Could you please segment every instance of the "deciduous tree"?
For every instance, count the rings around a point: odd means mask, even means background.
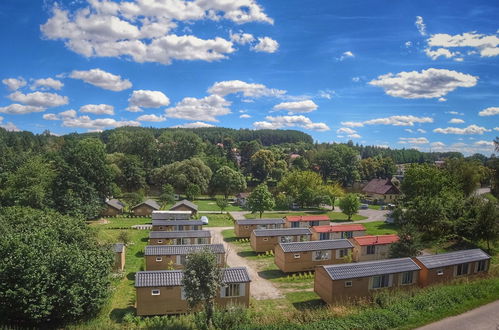
[[[255,188],[248,198],[247,205],[248,209],[254,213],[258,212],[261,219],[263,211],[270,210],[275,206],[275,202],[272,195],[268,189],[267,184],[261,184]]]
[[[352,193],[348,194],[340,200],[339,205],[340,208],[345,215],[347,215],[349,221],[350,219],[351,221],[352,216],[357,213],[360,206],[360,202],[358,196],[355,194]]]

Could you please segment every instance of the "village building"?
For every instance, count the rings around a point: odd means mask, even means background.
[[[315,226],[330,225],[330,218],[326,215],[310,215],[308,216],[287,216],[284,218],[286,222],[285,223],[285,228],[291,228],[306,227],[306,228]]]
[[[234,228],[235,236],[241,238],[249,238],[253,230],[258,229],[276,229],[283,228],[285,221],[279,217],[275,219],[256,219],[236,220],[234,224]]]
[[[105,209],[101,212],[101,216],[108,216],[108,217],[112,216],[116,216],[122,214],[124,209],[124,204],[120,201],[117,199],[110,199],[105,201]]]
[[[362,236],[366,234],[366,228],[361,224],[342,224],[338,225],[331,225],[315,226],[311,228],[312,236],[312,240],[320,240],[343,239],[348,239],[353,237]]]
[[[146,270],[150,271],[153,270],[160,270],[183,269],[189,254],[198,251],[206,249],[214,253],[217,258],[218,265],[222,267],[225,263],[225,250],[223,244],[198,244],[196,245],[150,245],[145,247],[145,252]]]
[[[397,201],[401,194],[399,188],[392,183],[391,179],[372,179],[362,190],[362,192],[365,196],[368,201],[375,203],[393,203]]]
[[[185,199],[181,201],[180,201],[173,205],[170,209],[170,211],[191,211],[193,217],[194,216],[197,214],[198,210],[198,206],[195,204]]]
[[[126,256],[126,251],[125,244],[121,243],[117,243],[113,245],[113,251],[115,255],[115,259],[113,269],[115,271],[121,271],[123,270],[125,266]]]
[[[421,286],[425,286],[450,281],[457,278],[483,274],[488,272],[490,264],[490,256],[480,249],[472,249],[439,254],[415,257],[414,260],[421,268],[419,280]]]
[[[131,208],[132,213],[136,216],[150,216],[154,210],[155,211],[160,210],[160,206],[155,200],[149,199],[137,205],[136,205]]]
[[[388,288],[409,288],[417,285],[420,268],[411,258],[384,259],[383,260],[335,265],[327,265],[316,268],[314,283],[314,292],[318,294],[326,303],[331,304],[348,302],[353,299],[368,296],[381,289]]]
[[[311,237],[311,231],[307,228],[283,228],[279,229],[256,229],[251,233],[250,240],[250,244],[253,251],[258,252],[264,252],[274,250],[276,246],[280,243],[298,242],[309,241]]]
[[[250,196],[250,193],[242,192],[240,193],[239,193],[235,196],[236,198],[236,204],[242,207],[246,206],[247,201],[249,196]]]
[[[211,232],[206,230],[187,230],[182,231],[151,231],[149,234],[149,245],[175,245],[198,244],[211,244]]]
[[[179,211],[163,210],[159,210],[157,211],[153,211],[152,214],[152,220],[187,220],[191,219],[192,212],[190,211]]]
[[[182,279],[184,275],[183,271],[179,270],[169,270],[165,271],[143,271],[137,272],[135,277],[136,299],[136,312],[138,316],[157,315],[180,314],[189,312],[189,308],[182,283]],[[215,299],[215,304],[221,308],[233,305],[239,305],[245,307],[249,307],[250,287],[250,277],[245,267],[236,267],[222,269],[223,284],[219,290]]]
[[[176,231],[197,230],[202,230],[203,221],[199,220],[156,220],[152,219],[152,231]]]
[[[350,240],[354,244],[353,256],[353,260],[357,262],[385,259],[389,258],[391,245],[399,240],[399,236],[393,234],[391,235],[371,235],[355,237]]]
[[[340,239],[338,240],[332,240],[286,243],[280,243],[275,250],[275,263],[283,273],[309,271],[314,270],[317,266],[335,264],[349,262],[353,247],[352,243],[346,239]]]

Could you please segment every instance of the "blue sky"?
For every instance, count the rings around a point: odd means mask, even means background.
[[[491,1],[372,1],[182,0],[89,0],[61,1],[5,0],[0,3],[0,32],[3,43],[0,72],[0,127],[41,132],[47,129],[56,134],[101,130],[125,125],[163,127],[181,126],[190,127],[210,125],[237,128],[291,128],[305,131],[321,142],[348,141],[399,148],[417,148],[421,150],[456,150],[467,154],[477,152],[489,154],[493,151],[492,141],[499,133],[499,4]]]

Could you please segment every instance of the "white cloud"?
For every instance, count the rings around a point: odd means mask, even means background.
[[[426,41],[430,47],[442,47],[439,49],[454,48],[472,48],[472,51],[468,51],[468,55],[472,55],[479,52],[481,57],[491,57],[499,55],[499,37],[496,35],[486,35],[473,32],[455,35],[443,34],[434,34]]]
[[[53,113],[43,114],[43,119],[48,120],[53,120],[51,121],[59,120],[59,117],[55,114]]]
[[[215,127],[214,125],[198,121],[198,122],[187,123],[179,125],[173,126],[171,127],[176,128],[198,128],[211,127]]]
[[[435,60],[442,56],[443,57],[447,58],[451,58],[459,54],[459,53],[452,52],[445,48],[439,48],[435,50],[433,50],[430,48],[426,48],[425,51],[426,55],[432,59],[433,60]]]
[[[464,113],[460,112],[462,113],[455,111],[449,111],[445,113],[449,114],[456,115],[464,116]]]
[[[425,36],[427,35],[426,30],[426,25],[425,25],[422,17],[420,16],[416,16],[416,19],[415,24],[420,34],[420,35]]]
[[[321,131],[326,131],[331,129],[324,123],[313,123],[309,118],[302,115],[296,116],[266,116],[264,121],[254,122],[253,125],[255,129],[277,129],[287,127],[298,127],[303,128],[308,130]]]
[[[413,43],[410,41],[406,41],[408,42],[404,42],[406,43],[404,44],[406,48],[408,48],[412,47]]]
[[[494,129],[492,130],[499,131],[499,127],[494,127],[496,128],[492,128]]]
[[[326,99],[332,99],[333,95],[334,95],[334,91],[328,89],[326,90],[319,90],[318,95],[318,97]]]
[[[429,140],[428,139],[424,137],[412,138],[413,137],[408,138],[404,138],[400,137],[398,143],[403,144],[428,144],[429,142]]]
[[[356,133],[356,131],[350,128],[344,127],[340,128],[335,132],[338,134],[343,134],[341,133],[350,134],[350,135]]]
[[[46,89],[51,88],[56,90],[60,90],[64,85],[61,81],[51,78],[47,78],[43,79],[38,79],[32,84],[31,88],[34,89],[39,89],[37,88]]]
[[[391,96],[411,99],[420,98],[438,98],[443,96],[459,87],[472,87],[476,85],[478,77],[450,70],[431,68],[420,72],[415,71],[409,72],[400,72],[395,75],[391,73],[379,76],[377,79],[369,82],[372,86],[382,87],[385,91],[385,93]]]
[[[27,94],[24,94],[18,91],[17,91],[8,95],[11,100],[32,106],[37,107],[45,107],[43,108],[55,107],[63,105],[68,104],[69,100],[68,97],[59,95],[55,93],[39,92],[35,92]]]
[[[243,97],[261,97],[265,96],[278,97],[283,95],[287,92],[285,90],[281,90],[268,88],[263,84],[249,83],[239,80],[230,80],[228,81],[223,81],[214,83],[208,90],[208,93],[218,95],[223,97],[230,94],[242,93]]]
[[[445,143],[438,141],[436,142],[432,142],[431,145],[432,148],[441,148],[446,146]]]
[[[243,114],[238,117],[244,119],[251,118],[251,115],[245,114]]]
[[[478,141],[477,141],[473,144],[480,146],[494,146],[494,142],[493,141],[489,141],[482,140]]]
[[[448,123],[455,124],[461,124],[465,122],[463,119],[455,118],[453,118],[449,120]]]
[[[420,117],[409,115],[404,116],[392,116],[384,118],[379,118],[368,120],[361,122],[341,122],[342,126],[355,127],[362,127],[365,125],[382,125],[405,126],[414,126],[415,123],[432,123],[434,118],[428,117]]]
[[[23,77],[20,77],[16,78],[7,78],[2,80],[2,83],[6,85],[10,90],[14,91],[26,85],[26,82]]]
[[[102,130],[105,128],[113,127],[132,126],[140,126],[140,123],[136,121],[119,121],[113,118],[106,118],[92,119],[88,116],[77,116],[77,112],[74,110],[68,110],[57,114],[46,114],[42,117],[47,120],[61,120],[64,127],[72,127],[83,128],[94,131],[97,130]]]
[[[18,104],[14,103],[4,107],[0,107],[0,113],[15,114],[26,114],[36,112],[41,112],[45,110],[45,107],[26,105]]]
[[[2,128],[8,131],[20,131],[20,130],[14,123],[10,122],[3,124],[3,120],[4,118],[0,116],[0,128]]]
[[[410,133],[414,133],[415,132],[411,129],[407,128],[403,130]]]
[[[239,44],[243,45],[248,44],[254,41],[255,39],[253,35],[248,33],[245,33],[241,31],[237,33],[230,33],[230,37],[233,42]]]
[[[341,61],[342,61],[348,58],[352,58],[356,56],[352,53],[354,52],[349,51],[345,51],[339,59]]]
[[[119,75],[115,75],[100,69],[93,69],[86,71],[79,71],[75,70],[71,72],[70,77],[74,79],[80,79],[87,83],[107,90],[116,91],[121,91],[132,87],[132,83],[128,79],[124,79]]]
[[[114,108],[112,105],[102,104],[88,104],[81,107],[80,107],[79,111],[85,113],[89,113],[105,115],[114,115]]]
[[[354,82],[358,82],[362,79],[359,77],[353,77],[352,80]]]
[[[267,37],[259,37],[258,39],[258,43],[255,45],[251,47],[251,50],[258,52],[262,52],[273,53],[277,51],[279,47],[279,45],[277,41],[271,38]]]
[[[352,134],[346,136],[353,139],[356,139],[361,138],[361,135],[360,135],[356,133]]]
[[[426,133],[426,130],[420,128],[419,127],[416,131],[420,133],[424,133],[422,134]]]
[[[463,134],[461,135],[475,134],[482,135],[483,133],[491,131],[490,129],[487,129],[483,127],[479,126],[472,124],[474,125],[469,125],[468,127],[462,128],[453,127],[441,128],[437,128],[433,130],[433,132],[445,134]]]
[[[479,112],[479,116],[488,116],[499,115],[499,107],[489,107]]]
[[[170,100],[165,94],[160,91],[142,90],[134,90],[131,96],[128,100],[130,106],[126,110],[133,112],[139,112],[143,110],[140,108],[157,108],[162,106],[166,106],[170,104]]]
[[[308,113],[316,110],[319,107],[311,100],[303,100],[305,101],[287,102],[279,103],[272,108],[276,111],[281,110],[287,110],[289,115],[293,114],[294,113]]]
[[[166,118],[163,116],[158,116],[154,114],[150,114],[148,115],[144,115],[140,116],[136,119],[137,121],[154,122],[162,122],[166,121]]]
[[[438,101],[441,102],[445,102],[448,100],[446,98],[442,97],[438,98]]]
[[[216,122],[218,121],[216,117],[226,115],[231,113],[230,107],[231,102],[218,95],[211,95],[200,99],[191,97],[185,98],[173,107],[166,109],[165,112],[168,117],[192,120],[211,121]]]

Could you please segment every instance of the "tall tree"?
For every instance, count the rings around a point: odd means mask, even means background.
[[[358,196],[355,194],[350,193],[352,194],[348,194],[340,200],[339,205],[340,208],[345,215],[347,215],[349,221],[350,219],[351,221],[352,216],[357,213],[360,206],[360,202]]]
[[[216,190],[224,195],[225,199],[231,194],[243,191],[246,189],[246,181],[243,175],[239,172],[227,166],[223,166],[215,173],[212,179],[212,184]]]
[[[251,158],[251,172],[255,178],[262,182],[266,180],[275,164],[276,160],[272,151],[262,149],[255,153]]]
[[[159,145],[159,152],[162,164],[168,164],[176,161],[180,161],[194,157],[202,151],[203,147],[203,142],[199,136],[192,132],[181,130],[176,130],[174,131],[167,131],[161,134],[158,139]]]
[[[306,206],[317,206],[320,201],[320,197],[325,195],[321,178],[317,173],[309,171],[293,171],[285,175],[279,183],[278,186],[278,190],[287,196],[291,196],[295,202],[299,204],[302,208]]]
[[[324,186],[324,194],[329,197],[331,201],[332,209],[335,210],[335,205],[336,199],[343,197],[345,195],[345,191],[339,183],[335,183],[328,185]]]
[[[359,178],[358,165],[358,154],[356,150],[348,146],[340,144],[334,144],[326,149],[317,153],[314,158],[314,162],[318,167],[319,171],[325,183],[329,179],[340,182],[344,185],[350,185]]]
[[[185,192],[189,184],[194,184],[198,185],[202,192],[207,190],[212,174],[211,169],[205,165],[203,161],[197,158],[189,159],[163,166],[154,170],[153,173],[153,181],[157,184],[170,184],[180,192]]]
[[[390,250],[390,258],[415,257],[420,255],[423,248],[421,236],[416,227],[408,224],[402,226],[398,233],[399,240],[391,245]]]
[[[258,212],[261,219],[263,211],[270,210],[275,206],[275,202],[272,195],[268,189],[267,184],[261,184],[255,188],[248,198],[247,205],[248,209],[254,213]]]

